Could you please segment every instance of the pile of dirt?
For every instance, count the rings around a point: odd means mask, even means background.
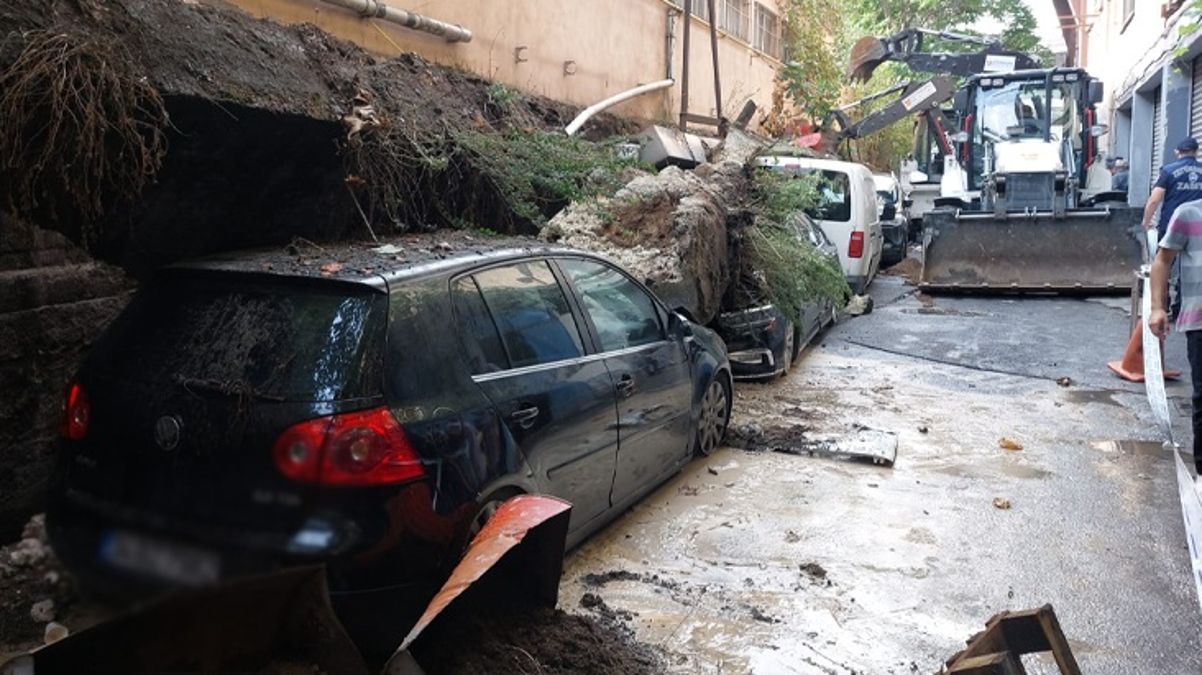
[[[7,37],[0,41],[0,74],[11,68],[23,50],[43,35],[61,35],[107,46],[134,83],[145,81],[160,95],[170,123],[162,127],[167,149],[153,181],[138,195],[127,192],[102,202],[98,219],[71,210],[64,193],[85,189],[92,177],[52,170],[32,178],[38,167],[12,166],[13,176],[0,175],[0,204],[24,204],[19,214],[88,246],[95,256],[141,276],[164,264],[217,251],[284,243],[297,236],[319,241],[368,237],[364,220],[382,234],[457,224],[464,210],[481,217],[504,207],[503,200],[464,189],[471,181],[446,147],[455,135],[562,128],[578,111],[575,107],[511,90],[458,69],[440,66],[413,54],[382,59],[309,25],[285,26],[220,5],[150,0],[15,0],[0,4],[0,20]],[[590,140],[635,132],[639,125],[604,113],[587,123],[581,135]],[[415,185],[402,218],[381,198],[396,184]],[[363,152],[386,135],[406,141],[400,157],[389,147],[383,155],[396,165],[380,168],[381,155]],[[25,176],[39,194],[38,205],[30,206],[27,194],[4,195],[4,186],[17,186],[15,176]],[[52,118],[55,111],[30,111],[30,118]],[[441,174],[456,175],[457,183],[449,184]]]
[[[912,257],[908,257],[881,272],[886,275],[903,277],[908,285],[917,285],[922,269],[922,263],[919,259]]]
[[[410,649],[418,662],[428,674],[482,675],[496,673],[528,673],[578,675],[640,674],[662,672],[661,658],[647,645],[637,642],[626,633],[589,618],[547,608],[507,609],[487,614],[460,612],[440,617]]]

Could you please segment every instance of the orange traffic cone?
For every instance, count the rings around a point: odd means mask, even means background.
[[[1121,360],[1108,362],[1107,365],[1115,374],[1124,379],[1133,382],[1143,382],[1145,378],[1144,373],[1143,348],[1143,323],[1141,318],[1136,324]],[[1163,373],[1164,378],[1172,380],[1180,378],[1181,371],[1172,371],[1165,369]],[[1162,359],[1164,352],[1163,347],[1164,341],[1160,340]]]

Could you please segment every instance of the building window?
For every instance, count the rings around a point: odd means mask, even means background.
[[[782,58],[781,45],[780,21],[776,14],[769,10],[763,4],[755,3],[755,26],[753,46],[775,58]]]
[[[691,4],[690,10],[693,16],[700,18],[707,21],[709,20],[708,4],[708,0],[693,0]],[[684,0],[670,0],[670,3],[683,10],[684,4]]]
[[[718,27],[730,34],[744,41],[749,41],[749,15],[748,9],[749,0],[721,0],[719,7]]]

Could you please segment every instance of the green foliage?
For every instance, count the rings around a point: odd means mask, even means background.
[[[493,191],[517,217],[539,225],[569,202],[599,194],[610,194],[622,186],[622,171],[634,165],[632,161],[619,159],[610,147],[557,133],[512,130],[504,133],[470,131],[454,134],[453,141],[459,155],[470,170],[491,184]]]
[[[778,73],[778,85],[794,106],[811,119],[819,120],[825,118],[836,105],[839,99],[842,80],[842,67],[839,60],[840,49],[836,38],[842,30],[842,13],[833,0],[789,0],[783,4],[785,33],[788,63]]]
[[[493,82],[486,90],[486,96],[489,104],[504,112],[509,112],[521,97],[520,92],[512,89],[500,82]]]
[[[758,292],[790,318],[797,320],[805,306],[821,298],[830,299],[841,308],[852,294],[838,263],[829,259],[807,241],[796,220],[800,213],[817,205],[820,201],[818,176],[793,176],[760,169],[753,176],[753,209],[757,215],[755,226],[748,230],[743,251],[740,276],[745,284],[755,284]]]
[[[1031,53],[1045,63],[1050,63],[1052,55],[1040,42],[1036,34],[1037,22],[1032,11],[1023,0],[852,0],[848,8],[852,24],[862,32],[882,36],[891,34],[905,27],[916,27],[972,34],[971,26],[981,21],[992,21],[1003,27],[1000,39],[1003,45],[1010,49]],[[959,43],[935,41],[932,46],[945,51],[972,51],[978,47]]]
[[[752,192],[752,199],[755,211],[763,218],[776,223],[784,223],[797,211],[809,211],[818,205],[821,200],[819,190],[820,174],[793,175],[766,169],[757,169],[753,175]]]

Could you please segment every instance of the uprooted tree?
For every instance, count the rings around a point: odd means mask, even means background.
[[[85,242],[92,233],[88,225],[115,205],[135,199],[154,178],[166,152],[167,114],[157,90],[134,72],[120,43],[67,32],[33,31],[9,37],[24,43],[12,64],[0,73],[0,116],[6,127],[0,138],[0,205],[18,213],[37,214],[41,222],[78,223]]]

